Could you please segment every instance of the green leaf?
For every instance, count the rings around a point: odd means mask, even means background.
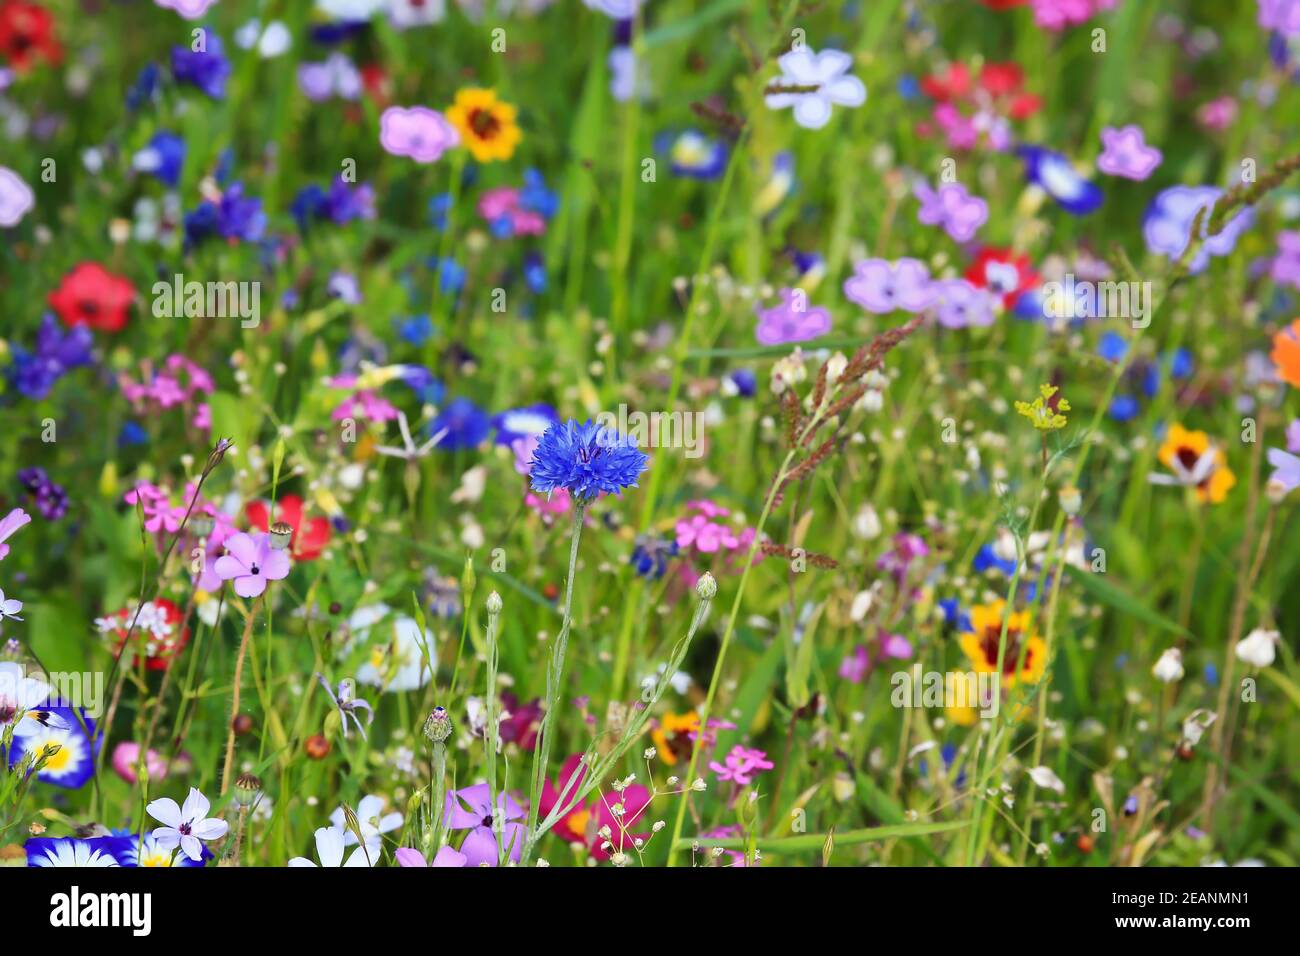
[[[1146,624],[1184,636],[1191,636],[1189,631],[1143,604],[1123,590],[1105,580],[1101,575],[1072,566],[1066,566],[1067,573],[1096,599],[1105,604]]]
[[[834,846],[848,846],[899,838],[916,838],[938,833],[950,832],[969,826],[970,820],[947,822],[921,823],[910,823],[847,831],[834,834]],[[757,848],[765,852],[779,853],[823,852],[830,834],[807,834],[794,837],[772,839],[756,838]],[[688,837],[677,840],[677,849],[688,849],[697,843],[704,848],[719,847],[730,850],[743,850],[747,842],[745,838],[733,838]]]

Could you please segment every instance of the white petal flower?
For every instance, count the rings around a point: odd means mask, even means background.
[[[1275,661],[1276,647],[1280,640],[1280,631],[1256,628],[1235,645],[1234,652],[1238,659],[1253,666],[1261,668],[1270,666]],[[4,595],[0,591],[0,599]]]

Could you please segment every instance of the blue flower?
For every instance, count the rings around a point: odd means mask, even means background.
[[[492,417],[492,424],[497,430],[496,443],[502,445],[510,445],[513,441],[527,437],[540,436],[559,420],[558,414],[552,406],[544,403],[539,403],[530,406],[504,411]]]
[[[547,188],[542,173],[530,167],[524,174],[524,184],[518,193],[519,204],[523,209],[537,213],[547,219],[551,219],[559,209],[559,197]]]
[[[629,562],[637,575],[650,580],[657,580],[662,578],[666,572],[669,558],[677,556],[680,549],[675,540],[648,536],[638,536],[634,549],[629,557]]]
[[[108,849],[121,867],[190,867],[201,868],[214,854],[206,845],[202,846],[200,860],[191,860],[184,852],[177,852],[175,847],[168,849],[161,848],[151,834],[138,834],[130,833],[106,837]]]
[[[146,103],[153,100],[157,93],[161,71],[156,63],[148,62],[141,70],[135,82],[128,91],[126,97],[126,105],[128,110],[134,112]]]
[[[446,434],[436,447],[443,452],[475,448],[486,439],[491,428],[491,418],[473,402],[463,396],[452,400],[427,426],[427,432],[430,437],[446,429]]]
[[[446,230],[447,224],[447,217],[453,205],[453,198],[449,192],[431,197],[429,204],[429,213],[430,221],[434,228],[440,231]]]
[[[441,291],[452,294],[458,294],[462,289],[466,279],[466,270],[449,257],[443,258],[433,257],[429,262],[430,267],[436,269],[436,284]]]
[[[36,837],[27,840],[24,846],[27,856],[27,867],[112,867],[120,865],[114,855],[115,837],[100,837],[88,839]]]
[[[1117,362],[1123,359],[1127,353],[1128,343],[1121,335],[1113,331],[1106,331],[1100,338],[1097,351],[1099,356],[1109,362]]]
[[[1191,187],[1178,185],[1165,190],[1156,196],[1144,215],[1143,234],[1149,251],[1177,261],[1186,249],[1196,216],[1201,209],[1211,209],[1223,191],[1213,186]],[[1212,256],[1225,256],[1232,251],[1239,235],[1253,223],[1254,207],[1246,207],[1233,214],[1226,222],[1221,232],[1208,237],[1208,211],[1202,224],[1203,241],[1189,264],[1189,273],[1196,274],[1203,270]]]
[[[145,147],[135,154],[133,164],[135,169],[153,176],[168,187],[174,188],[178,186],[184,162],[185,150],[184,140],[178,135],[164,130],[156,133]]]
[[[46,397],[56,382],[71,369],[90,364],[93,335],[87,327],[80,326],[64,331],[53,314],[45,313],[36,338],[35,350],[31,351],[12,345],[12,363],[7,371],[7,376],[19,392],[28,398],[38,400]]]
[[[123,424],[118,437],[118,444],[123,447],[148,443],[148,433],[139,423],[128,421]]]
[[[434,327],[429,314],[421,314],[395,321],[396,330],[399,338],[411,345],[418,347],[426,343],[434,332]]]
[[[192,248],[211,236],[255,242],[262,238],[267,222],[259,197],[245,197],[242,183],[236,182],[227,188],[218,203],[207,200],[202,201],[194,210],[183,217],[186,249]]]
[[[669,155],[672,172],[679,176],[704,180],[718,178],[726,168],[728,156],[727,146],[722,141],[709,138],[697,130],[688,129],[674,136],[670,135],[661,137],[658,146]]]
[[[972,569],[977,572],[983,572],[993,569],[997,569],[1009,576],[1015,573],[1016,567],[1016,560],[999,558],[993,545],[985,545],[979,549],[972,562]]]
[[[429,369],[419,365],[405,365],[402,370],[401,381],[413,391],[422,404],[439,405],[444,399],[444,386]]]
[[[192,84],[213,99],[224,99],[225,88],[232,71],[230,61],[224,56],[222,42],[217,34],[207,30],[207,48],[202,51],[196,51],[180,46],[172,48],[172,71],[177,82]]]
[[[544,261],[541,255],[534,253],[529,253],[524,256],[523,271],[524,281],[529,290],[535,294],[542,294],[547,290],[548,279]]]
[[[1127,395],[1117,395],[1112,401],[1108,409],[1108,415],[1114,420],[1120,422],[1130,421],[1137,416],[1140,410],[1140,405],[1136,399]]]
[[[938,600],[938,605],[944,616],[945,623],[963,632],[971,630],[972,627],[969,614],[961,610],[959,599],[955,598],[947,598]]]
[[[87,716],[83,708],[79,716],[71,707],[49,706],[47,710],[61,719],[48,726],[43,725],[34,733],[21,737],[15,737],[9,756],[9,768],[16,767],[28,754],[32,754],[34,763],[46,749],[56,750],[35,775],[38,781],[69,789],[77,789],[84,785],[94,773],[95,758],[102,743],[102,734],[96,732],[96,722]]]
[[[1101,188],[1079,175],[1069,160],[1061,154],[1043,147],[1028,145],[1019,147],[1017,152],[1025,162],[1025,172],[1027,180],[1043,189],[1065,210],[1076,216],[1086,215],[1096,210],[1101,204],[1104,197]]]
[[[588,421],[582,425],[570,418],[567,422],[554,424],[542,436],[534,453],[531,475],[533,491],[548,492],[563,488],[580,499],[592,499],[603,493],[619,494],[623,488],[637,487],[637,478],[647,467],[648,457],[637,448],[632,439],[619,435],[617,431]]]
[[[742,368],[729,373],[725,379],[740,397],[753,397],[756,393],[757,382],[755,373],[751,369]]]

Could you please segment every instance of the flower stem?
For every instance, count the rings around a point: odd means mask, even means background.
[[[254,621],[262,605],[262,596],[259,596],[247,616],[238,652],[232,687],[231,710],[220,794],[224,798],[230,786],[234,752],[235,732],[235,721],[239,713],[243,664],[247,653]]]
[[[568,571],[561,629],[553,645],[550,665],[548,669],[545,708],[538,732],[526,832],[527,837],[521,857],[521,865],[527,865],[536,841],[541,836],[537,831],[539,804],[553,738],[552,724],[561,688],[565,652],[571,627],[571,607],[577,557],[587,502],[583,498],[574,497],[575,512],[572,530]]]

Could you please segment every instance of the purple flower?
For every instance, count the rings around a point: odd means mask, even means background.
[[[13,508],[0,522],[0,561],[8,555],[10,548],[5,541],[20,529],[32,521],[31,517],[21,508]]]
[[[459,144],[459,135],[455,128],[439,113],[422,106],[407,108],[393,106],[385,110],[381,117],[380,143],[389,154],[407,156],[421,163],[430,163],[438,160],[447,149]]]
[[[209,7],[213,6],[218,0],[153,0],[158,7],[171,9],[184,18],[192,20],[202,17]]]
[[[1102,203],[1104,195],[1098,186],[1078,174],[1071,162],[1061,154],[1041,146],[1025,145],[1016,150],[1024,161],[1026,179],[1046,192],[1064,209],[1073,215],[1080,216],[1094,212]]]
[[[1136,125],[1129,125],[1121,128],[1106,127],[1101,130],[1101,137],[1104,149],[1097,161],[1097,167],[1103,174],[1140,181],[1147,179],[1162,162],[1161,150],[1146,145],[1142,129]]]
[[[78,326],[65,331],[52,313],[45,313],[36,338],[35,349],[30,352],[18,346],[12,346],[12,363],[8,371],[8,376],[17,390],[28,398],[38,400],[46,397],[55,383],[70,370],[90,363],[93,337],[88,327]]]
[[[442,431],[447,432],[437,445],[438,449],[444,452],[475,448],[486,439],[491,429],[492,419],[469,398],[458,397],[451,400],[425,428],[430,438]]]
[[[905,532],[897,532],[892,539],[893,546],[891,550],[885,552],[876,562],[876,569],[890,573],[901,581],[914,561],[929,554],[928,546],[920,536]]]
[[[1268,462],[1275,469],[1269,479],[1270,483],[1279,483],[1287,494],[1300,486],[1300,458],[1281,449],[1271,448],[1267,451]]]
[[[782,303],[770,309],[755,306],[760,320],[756,332],[757,341],[764,345],[781,345],[806,341],[819,337],[830,330],[831,322],[829,313],[824,307],[808,308],[806,291],[783,288],[780,292]]]
[[[490,866],[497,866],[499,853],[494,828],[492,801],[488,784],[482,783],[450,792],[446,797],[444,824],[448,829],[467,829],[471,831],[461,845],[460,852],[465,858],[465,865],[475,867],[485,863]],[[499,793],[496,802],[500,831],[505,846],[509,848],[509,858],[515,862],[519,861],[525,836],[525,826],[518,822],[526,816],[521,806],[507,794]],[[440,865],[451,865],[449,861]]]
[[[1286,434],[1287,444],[1287,451],[1294,453],[1300,453],[1300,419],[1292,421],[1288,427]],[[0,532],[0,541],[4,535]],[[4,526],[0,523],[0,530]]]
[[[844,283],[844,291],[847,298],[873,313],[886,314],[894,311],[919,312],[931,306],[937,297],[937,291],[930,279],[928,269],[917,259],[903,258],[892,264],[885,259],[873,258],[858,262],[855,266],[855,274]]]
[[[290,567],[288,552],[272,548],[269,534],[259,534],[254,536],[241,532],[233,535],[225,541],[226,554],[216,560],[214,568],[221,580],[234,580],[234,590],[240,597],[251,598],[261,595],[265,590],[267,581],[284,579],[288,574]]]
[[[1264,28],[1291,37],[1300,36],[1300,0],[1258,0],[1259,4],[1257,23]]]
[[[1192,187],[1175,185],[1157,195],[1147,210],[1143,222],[1143,233],[1149,251],[1177,260],[1186,249],[1197,212],[1203,208],[1211,208],[1223,191],[1211,186]],[[1212,256],[1224,256],[1231,252],[1240,234],[1253,223],[1254,209],[1246,206],[1227,220],[1219,234],[1206,237],[1189,265],[1190,273],[1195,274],[1203,270]],[[1209,216],[1208,212],[1202,227],[1202,235],[1207,236]]]
[[[63,488],[49,479],[43,468],[32,467],[20,470],[17,474],[18,481],[34,499],[36,508],[46,520],[52,521],[61,519],[66,513],[68,508],[68,496]]]
[[[212,99],[222,99],[225,95],[225,88],[232,71],[230,62],[224,57],[222,39],[214,32],[206,31],[206,49],[197,51],[180,46],[172,48],[172,71],[177,82],[193,84]]]
[[[336,96],[348,101],[355,101],[360,97],[364,87],[361,75],[352,62],[345,54],[335,51],[324,62],[305,62],[299,65],[297,73],[299,88],[312,102],[322,102]]]
[[[838,676],[855,684],[861,683],[867,674],[870,662],[867,648],[863,645],[857,645],[852,654],[843,658],[838,671]]]
[[[185,142],[180,136],[165,130],[156,133],[145,147],[136,153],[133,159],[133,167],[137,170],[153,176],[169,187],[174,188],[178,186],[183,167],[185,152]]]
[[[0,228],[10,228],[17,225],[21,220],[34,206],[34,193],[16,173],[7,167],[0,166]]]
[[[448,845],[443,845],[436,854],[432,863],[428,863],[422,853],[416,849],[403,847],[396,850],[394,855],[399,867],[466,867],[469,858]]]
[[[1277,238],[1279,250],[1270,267],[1270,276],[1275,282],[1289,284],[1300,290],[1300,231],[1281,231]]]
[[[958,183],[944,183],[936,193],[924,180],[918,180],[914,187],[914,194],[922,204],[917,217],[922,224],[941,226],[955,242],[966,242],[972,239],[978,230],[988,219],[988,204],[982,199],[971,195],[964,186]]]
[[[963,279],[950,279],[936,282],[939,299],[937,314],[938,323],[947,328],[954,329],[975,326],[987,326],[993,324],[995,317],[993,309],[994,299],[984,290]]]

